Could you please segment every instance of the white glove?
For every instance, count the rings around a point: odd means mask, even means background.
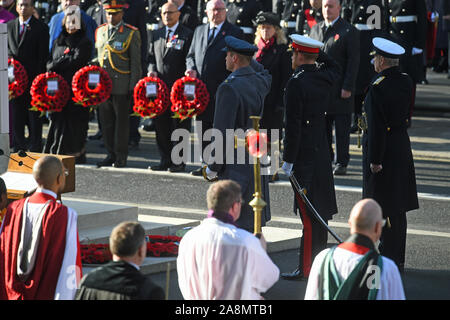
[[[211,180],[217,177],[217,172],[210,170],[208,166],[206,169],[206,174],[208,178],[209,179]]]
[[[419,48],[413,47],[412,50],[412,55],[415,55],[420,54],[424,51],[423,50]]]
[[[287,176],[290,176],[293,166],[293,164],[291,163],[284,162],[282,166],[282,169]]]
[[[433,23],[437,21],[439,18],[439,13],[437,12],[432,12],[431,15],[431,22],[433,22]]]

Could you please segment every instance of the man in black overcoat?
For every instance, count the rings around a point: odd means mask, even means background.
[[[289,176],[292,170],[294,175],[303,188],[307,189],[307,196],[317,211],[326,222],[337,212],[337,207],[330,155],[327,143],[325,113],[331,98],[332,85],[340,78],[340,66],[325,53],[319,50],[324,44],[320,42],[300,35],[291,35],[293,42],[292,66],[295,71],[287,83],[284,97],[286,112],[286,122],[283,159],[283,170]],[[291,273],[282,273],[282,277],[289,280],[299,280],[304,277],[308,277],[314,257],[327,246],[327,230],[316,221],[311,215],[303,202],[299,203],[295,202],[294,213],[300,212],[303,228],[300,246],[299,266]]]
[[[222,50],[225,46],[225,36],[229,35],[243,39],[243,31],[226,20],[226,10],[225,3],[221,0],[210,0],[207,5],[207,11],[209,22],[201,25],[197,27],[194,33],[193,38],[186,60],[186,70],[185,74],[192,77],[197,77],[205,83],[210,96],[209,103],[205,111],[196,118],[198,126],[201,124],[202,131],[197,133],[202,141],[202,154],[209,141],[203,141],[202,138],[206,130],[210,129],[213,125],[215,106],[215,95],[218,87],[230,73],[226,70],[225,59],[226,53]],[[200,168],[190,173],[197,176],[202,176],[202,170]],[[202,159],[204,162],[208,159]]]
[[[404,48],[386,39],[376,37],[373,41],[376,52],[374,66],[378,74],[372,82],[365,100],[364,107],[367,117],[367,127],[363,136],[363,198],[373,198],[379,203],[383,211],[384,218],[389,218],[391,228],[384,228],[381,239],[380,253],[394,261],[402,273],[405,260],[406,233],[407,227],[406,212],[419,208],[418,201],[414,165],[409,136],[407,132],[409,107],[412,91],[413,82],[407,74],[401,72],[399,66],[399,59],[405,52]]]
[[[349,150],[350,140],[351,116],[353,110],[355,87],[359,64],[360,56],[360,44],[358,30],[339,16],[341,9],[340,0],[323,0],[322,5],[322,12],[325,20],[314,26],[311,31],[309,36],[324,43],[323,51],[325,52],[338,62],[342,70],[342,77],[336,83],[334,87],[334,96],[327,112],[327,123],[328,141],[331,154],[334,154],[332,146],[333,138],[333,124],[335,128],[335,141],[336,145],[334,158],[336,165],[334,172],[335,175],[345,175],[350,158]]]
[[[149,44],[149,56],[148,75],[154,77],[158,77],[171,89],[175,81],[183,77],[186,69],[186,58],[192,39],[193,32],[189,29],[181,24],[179,20],[180,12],[175,4],[168,2],[162,6],[162,20],[165,26],[152,32],[151,40]],[[172,146],[178,142],[171,141],[171,137],[173,130],[181,128],[190,130],[191,119],[180,120],[172,118],[172,114],[170,107],[162,114],[154,119],[155,124],[156,140],[160,156],[160,164],[150,167],[151,170],[162,171],[168,170],[172,172],[179,172],[184,171],[185,167],[184,163],[173,164],[171,160]]]
[[[8,37],[8,56],[18,60],[24,67],[27,73],[29,81],[28,86],[23,95],[11,101],[11,106],[13,125],[11,129],[13,134],[13,142],[15,153],[19,150],[29,150],[33,152],[42,152],[42,120],[38,111],[29,111],[31,102],[30,89],[32,82],[37,75],[46,72],[46,63],[48,58],[49,32],[48,26],[33,16],[33,0],[18,0],[16,8],[19,17],[7,23]],[[29,138],[29,146],[25,138],[25,125],[28,124]]]

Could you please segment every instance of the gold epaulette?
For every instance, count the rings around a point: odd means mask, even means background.
[[[373,85],[379,85],[385,78],[385,76],[382,76],[378,78],[373,82]]]

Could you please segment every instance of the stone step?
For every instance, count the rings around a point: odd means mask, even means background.
[[[138,207],[129,206],[89,200],[84,200],[64,199],[64,196],[62,200],[64,205],[70,207],[76,211],[78,215],[78,228],[79,232],[90,229],[101,228],[107,226],[113,226],[125,221],[138,221]]]

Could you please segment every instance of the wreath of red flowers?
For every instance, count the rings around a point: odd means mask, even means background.
[[[66,104],[70,97],[70,89],[68,83],[61,76],[54,72],[48,72],[39,75],[33,80],[32,85],[30,91],[32,99],[31,104],[33,110],[44,112],[49,111],[56,112],[60,112]],[[53,96],[47,93],[47,80],[53,78],[57,79],[58,83],[58,89]]]
[[[146,236],[147,246],[147,256],[156,257],[173,257],[177,256],[179,243],[181,241],[181,237],[175,236],[169,236],[149,235]],[[106,263],[112,260],[112,255],[108,244],[91,244],[83,245],[80,245],[82,264],[101,264]]]
[[[209,102],[210,96],[205,84],[200,80],[196,78],[186,76],[177,80],[174,84],[171,91],[171,101],[172,105],[171,110],[175,114],[175,118],[179,118],[183,120],[187,118],[191,118],[204,112]],[[195,92],[194,99],[190,100],[184,95],[185,85],[185,84],[189,83],[195,84]]]
[[[134,104],[133,109],[136,114],[142,117],[147,118],[154,118],[166,111],[169,105],[169,101],[168,88],[166,84],[160,79],[155,77],[145,77],[139,81],[136,85],[134,89]],[[147,83],[150,83],[153,82],[157,84],[157,93],[156,97],[147,97]]]
[[[8,58],[8,67],[13,65],[14,71],[14,81],[8,84],[9,100],[16,98],[20,96],[24,93],[28,86],[28,76],[26,71],[22,64],[18,61],[12,58]]]
[[[112,89],[112,82],[107,72],[102,68],[98,66],[86,66],[76,72],[72,79],[72,90],[74,95],[72,99],[75,103],[82,105],[84,107],[99,105],[101,103],[105,101],[110,97]],[[89,88],[89,74],[94,72],[99,73],[100,77],[100,81],[95,88]]]

